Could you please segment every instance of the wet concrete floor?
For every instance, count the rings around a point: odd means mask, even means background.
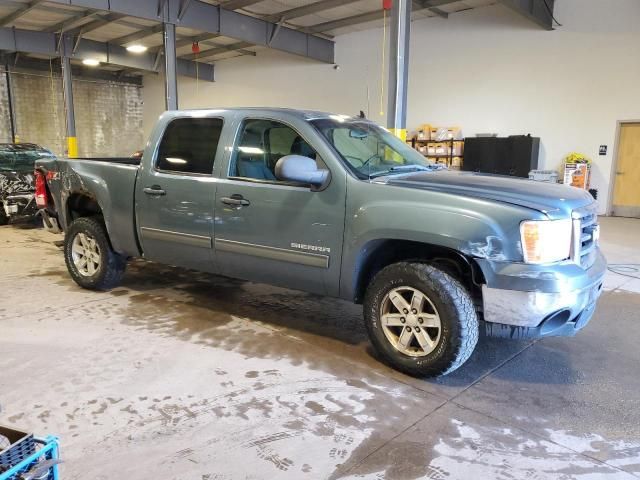
[[[438,381],[409,378],[382,364],[367,342],[359,307],[337,300],[137,261],[130,265],[122,286],[106,294],[79,289],[67,274],[57,236],[35,229],[0,226],[0,423],[25,430],[61,436],[63,464],[62,479],[357,479],[640,479],[640,280],[610,273],[593,322],[575,338],[550,338],[533,342],[483,339],[469,362],[455,373]],[[616,263],[640,263],[640,220],[602,219],[604,252]]]

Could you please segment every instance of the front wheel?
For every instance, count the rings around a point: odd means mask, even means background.
[[[66,265],[71,276],[77,284],[84,288],[94,290],[108,290],[118,285],[124,273],[127,259],[112,250],[103,222],[95,217],[81,217],[72,223],[66,233],[64,244],[64,253]]]
[[[425,264],[404,262],[387,266],[377,274],[367,289],[364,305],[365,322],[372,344],[394,368],[414,376],[433,377],[447,374],[455,370],[468,360],[476,346],[479,332],[478,321],[473,302],[468,292],[457,280],[438,268]]]

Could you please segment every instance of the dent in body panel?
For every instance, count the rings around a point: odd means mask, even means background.
[[[495,261],[507,261],[508,259],[506,255],[502,239],[496,236],[488,235],[485,241],[475,242],[468,242],[468,244],[460,249],[461,252],[469,256],[476,258],[482,258]]]
[[[448,248],[459,252],[463,255],[491,262],[505,261],[519,263],[522,259],[520,236],[520,222],[529,219],[547,219],[547,214],[526,207],[484,198],[472,197],[441,191],[407,188],[376,182],[372,183],[348,178],[347,211],[344,252],[341,279],[341,298],[353,300],[359,273],[367,251],[375,247],[378,240],[406,240]]]
[[[134,188],[138,167],[130,165],[105,162],[93,162],[89,160],[71,160],[63,159],[56,162],[60,177],[51,181],[52,188],[58,182],[60,205],[56,205],[59,214],[62,218],[65,230],[73,220],[69,217],[68,200],[72,195],[77,194],[85,195],[97,202],[102,212],[108,234],[114,250],[127,256],[140,256],[140,251],[138,247],[134,227]]]

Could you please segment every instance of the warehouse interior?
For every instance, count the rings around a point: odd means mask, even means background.
[[[635,0],[27,0],[0,0],[0,285],[5,295],[0,307],[0,480],[30,478],[323,479],[632,479],[640,477],[640,309],[640,88],[640,4]],[[404,273],[394,286],[415,292],[446,274],[468,295],[476,333],[469,355],[439,375],[417,374],[419,338],[401,350],[402,332],[392,341],[413,367],[394,362],[375,341],[375,315],[395,314],[377,302],[374,289],[388,267],[421,264],[422,281]],[[172,171],[156,164],[173,121],[223,118],[207,176],[178,173],[183,186],[167,187]],[[259,176],[244,175],[239,165],[272,147],[256,141],[256,119],[292,127],[288,157],[313,157],[312,172],[286,174],[285,163],[267,161]],[[373,123],[385,128],[383,153],[361,158],[357,166],[318,125],[330,121],[355,125],[343,141],[360,147],[372,138]],[[94,276],[119,263],[108,289],[84,285],[71,269],[97,239]],[[568,226],[531,254],[528,224],[545,221]],[[201,145],[201,130],[193,129],[164,159],[179,164]],[[373,157],[394,165],[387,172],[357,176]],[[428,254],[403,220],[435,239]],[[406,148],[420,161],[412,171],[395,164]],[[443,314],[432,352],[439,352],[449,331]],[[438,317],[444,307],[423,291],[425,311]],[[504,291],[523,295],[489,303],[489,294],[498,295],[493,273]],[[232,190],[244,176],[250,179],[249,201]],[[446,179],[425,187],[431,197],[415,186],[434,174]],[[544,257],[568,237],[565,256]],[[176,202],[150,215],[142,210],[166,200]],[[268,191],[270,185],[292,192],[288,198]],[[78,231],[83,216],[99,223]],[[205,207],[193,196],[208,189]],[[555,321],[565,322],[554,333],[544,329]],[[327,238],[318,229],[338,226]],[[396,305],[390,290],[381,302]],[[104,230],[103,244],[91,228]],[[152,239],[165,246],[151,252]],[[191,223],[181,234],[169,230]],[[142,186],[150,202],[137,197]],[[495,323],[500,315],[518,318]]]

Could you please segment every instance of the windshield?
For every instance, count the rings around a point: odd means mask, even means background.
[[[311,122],[337,151],[349,167],[361,178],[373,178],[377,176],[423,170],[431,170],[438,167],[404,142],[381,127],[367,120],[336,116],[336,117],[312,120]]]
[[[49,157],[53,155],[46,150],[22,150],[18,151],[2,148],[4,149],[0,149],[0,171],[6,171],[22,173],[31,173],[33,172],[36,160],[43,157]]]

